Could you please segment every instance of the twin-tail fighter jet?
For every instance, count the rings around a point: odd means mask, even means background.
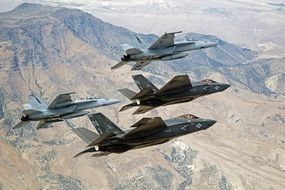
[[[161,144],[178,137],[199,131],[204,130],[210,127],[216,123],[215,120],[199,118],[193,115],[188,114],[178,117],[166,120],[162,120],[160,117],[148,118],[144,118],[139,121],[130,127],[131,129],[124,131],[117,126],[102,114],[100,113],[96,113],[88,116],[94,126],[99,134],[93,132],[85,128],[73,128],[72,126],[72,131],[80,137],[84,141],[88,144],[88,148],[75,156],[76,157],[86,153],[93,153],[92,157],[98,157],[107,155],[111,153],[122,153],[130,150]]]
[[[203,80],[198,82],[191,83],[188,75],[182,75],[176,76],[160,89],[159,89],[148,80],[142,75],[132,75],[133,78],[136,84],[141,91],[138,93],[132,91],[126,88],[119,90],[122,94],[132,101],[132,103],[127,105],[123,106],[120,111],[126,110],[130,108],[140,106],[133,114],[140,114],[145,113],[157,107],[187,102],[191,101],[199,97],[223,91],[231,86],[229,84],[219,83],[210,79]]]
[[[132,68],[132,70],[139,70],[148,65],[151,61],[155,61],[159,60],[164,61],[179,59],[187,56],[188,54],[184,52],[195,50],[212,47],[218,45],[218,43],[207,41],[193,41],[187,40],[189,41],[174,42],[175,34],[182,32],[180,31],[178,32],[166,33],[159,38],[154,44],[147,49],[143,49],[135,48],[129,45],[125,44],[122,45],[124,50],[126,51],[126,55],[123,55],[120,62],[110,69],[115,69],[120,67],[130,62],[135,62],[135,64]]]
[[[110,105],[121,102],[120,100],[112,99],[96,98],[92,98],[81,100],[73,101],[71,98],[71,94],[74,94],[74,92],[71,93],[61,94],[57,96],[53,102],[49,106],[42,98],[35,94],[29,95],[29,104],[23,104],[24,109],[22,112],[21,122],[12,128],[14,129],[19,128],[23,126],[32,121],[40,121],[37,127],[37,129],[43,128],[47,128],[51,123],[58,122],[68,119],[74,118],[82,116],[89,114],[89,111],[85,111],[85,110],[98,107]]]

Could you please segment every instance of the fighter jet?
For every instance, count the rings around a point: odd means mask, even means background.
[[[217,43],[206,41],[193,41],[191,40],[178,42],[174,42],[175,34],[182,32],[180,31],[178,32],[166,33],[159,38],[154,44],[147,49],[141,50],[139,48],[135,48],[127,44],[122,45],[124,50],[126,51],[126,55],[123,55],[120,62],[110,69],[115,69],[122,66],[129,62],[136,62],[132,69],[133,70],[139,70],[148,65],[151,61],[155,61],[159,60],[164,61],[179,59],[187,56],[188,54],[184,52],[195,50],[212,47],[213,47],[219,44]]]
[[[132,103],[124,106],[120,111],[123,111],[133,107],[140,106],[133,114],[140,114],[145,113],[157,107],[161,106],[165,106],[173,104],[188,102],[193,100],[199,97],[223,91],[231,86],[228,84],[219,83],[210,79],[203,80],[198,82],[191,83],[188,75],[184,75],[176,76],[160,89],[159,89],[149,81],[145,77],[141,75],[132,75],[134,81],[141,91],[138,93],[132,91],[126,88],[119,90],[121,93],[132,101]]]
[[[184,115],[171,119],[163,121],[160,117],[148,118],[144,118],[139,121],[130,127],[133,128],[125,131],[124,131],[117,126],[102,114],[100,113],[96,113],[88,116],[92,123],[95,127],[99,135],[85,128],[76,128],[72,127],[72,131],[80,137],[84,141],[87,143],[89,148],[81,152],[74,157],[76,157],[86,153],[94,153],[92,157],[98,157],[107,155],[111,153],[122,153],[130,150],[135,149],[161,144],[178,137],[199,131],[204,130],[210,127],[216,123],[215,120],[199,118],[193,115],[189,114]]]
[[[22,112],[21,122],[12,128],[14,129],[19,128],[25,125],[31,121],[40,121],[37,127],[37,129],[43,128],[47,128],[51,123],[55,122],[59,122],[64,120],[78,117],[83,116],[89,114],[89,112],[84,110],[98,107],[110,105],[120,102],[120,100],[113,99],[93,98],[86,99],[82,100],[73,101],[71,98],[71,94],[75,94],[72,91],[71,93],[61,94],[57,96],[53,102],[49,106],[42,98],[35,94],[29,95],[29,104],[23,104],[24,109]]]

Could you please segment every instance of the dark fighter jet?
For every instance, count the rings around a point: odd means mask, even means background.
[[[210,79],[203,80],[198,82],[191,83],[188,75],[184,75],[176,76],[164,86],[160,89],[159,89],[149,81],[145,77],[141,75],[132,75],[133,79],[141,91],[138,94],[128,89],[121,89],[119,90],[121,93],[132,101],[132,103],[127,105],[123,106],[120,111],[123,111],[133,107],[140,106],[133,114],[141,114],[150,111],[150,110],[160,106],[164,106],[191,101],[199,97],[222,91],[230,87],[230,85],[216,82]]]
[[[176,118],[165,120],[163,121],[160,117],[148,118],[144,118],[139,121],[130,127],[133,129],[131,129],[124,131],[119,128],[101,113],[95,113],[97,114],[87,115],[95,127],[99,134],[99,135],[85,128],[72,128],[72,131],[76,134],[83,140],[87,143],[89,148],[81,152],[74,157],[76,157],[86,153],[93,153],[93,157],[97,157],[107,155],[111,153],[122,153],[132,149],[136,149],[160,144],[164,143],[174,138],[198,131],[207,129],[216,123],[216,121],[208,119],[204,119],[188,114]]]

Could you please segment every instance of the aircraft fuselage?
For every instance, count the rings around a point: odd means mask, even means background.
[[[145,105],[157,107],[158,106],[168,105],[187,102],[203,96],[219,92],[224,90],[229,87],[229,84],[216,83],[214,84],[206,84],[194,86],[190,87],[191,88],[176,89],[169,91],[165,92],[162,94],[158,94],[154,93],[150,94],[143,98],[136,101],[138,105]]]
[[[127,138],[116,136],[109,139],[97,147],[99,151],[103,151],[117,153],[121,153],[127,151],[131,149],[136,149],[145,147],[164,143],[174,138],[185,135],[202,130],[206,129],[213,125],[216,121],[208,119],[199,119],[192,121],[187,121],[175,118],[175,119],[166,120],[165,122],[167,126],[165,129],[155,132],[156,131],[142,132],[141,134],[137,134],[133,136],[130,136]]]
[[[47,122],[52,122],[61,121],[64,119],[69,119],[78,117],[83,116],[89,114],[89,111],[83,111],[89,109],[114,104],[119,102],[117,100],[109,99],[88,99],[86,100],[79,100],[71,102],[60,104],[59,104],[57,108],[50,109],[48,108],[37,110],[39,112],[28,115],[24,115],[21,120],[24,121],[39,121],[44,120]]]
[[[179,42],[170,47],[152,50],[142,50],[142,53],[137,54],[133,55],[128,55],[123,58],[125,61],[132,60],[130,61],[147,60],[154,60],[152,61],[159,60],[166,61],[168,60],[179,59],[187,56],[189,54],[185,53],[182,52],[184,52],[201,49],[215,46],[218,44],[214,43],[205,41],[199,41],[191,42],[188,41],[184,42]]]

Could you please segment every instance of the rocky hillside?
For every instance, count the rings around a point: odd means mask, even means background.
[[[260,59],[254,51],[231,44],[215,37],[192,33],[178,38],[204,39],[221,42],[218,47],[200,51],[193,51],[187,58],[171,62],[152,62],[144,71],[130,72],[130,66],[125,66],[115,71],[110,70],[122,53],[120,43],[138,44],[132,40],[132,31],[105,22],[79,10],[53,7],[25,3],[8,12],[0,13],[0,151],[0,189],[16,189],[20,187],[24,189],[143,189],[147,187],[153,189],[270,189],[285,189],[284,178],[284,147],[285,139],[284,122],[284,86],[281,79],[284,72],[284,58]],[[56,124],[54,128],[36,131],[34,124],[19,130],[10,129],[20,118],[21,104],[27,101],[27,95],[34,91],[40,94],[49,101],[60,92],[77,91],[75,98],[90,96],[121,98],[125,104],[129,102],[116,90],[123,87],[135,88],[130,74],[143,73],[159,86],[177,74],[189,74],[194,81],[208,77],[223,82],[232,83],[232,88],[223,93],[199,99],[190,103],[155,109],[144,116],[156,116],[160,115],[164,118],[169,118],[189,112],[204,118],[214,118],[219,121],[214,127],[205,132],[187,136],[163,145],[96,159],[87,157],[72,159],[74,155],[85,147],[84,143],[73,134],[63,123]],[[122,104],[95,110],[101,111],[121,126],[128,127],[142,116],[131,116],[132,110],[122,113],[117,113]],[[158,37],[154,35],[137,34],[145,42],[141,46],[147,47]],[[85,126],[94,130],[86,117],[72,120],[77,126]],[[264,96],[273,94],[276,96]]]

